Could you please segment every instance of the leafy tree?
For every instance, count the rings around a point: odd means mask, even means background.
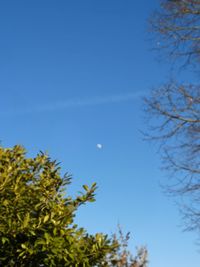
[[[52,161],[47,155],[40,153],[34,158],[27,158],[25,151],[20,145],[7,149],[0,147],[0,265],[13,267],[34,266],[69,266],[78,267],[101,266],[121,266],[111,260],[116,258],[121,243],[116,239],[100,233],[93,235],[88,234],[84,229],[78,227],[74,222],[74,217],[77,210],[80,206],[88,202],[93,202],[96,188],[96,183],[90,187],[83,185],[84,192],[75,198],[68,196],[66,190],[71,181],[71,177],[68,174],[61,178],[59,165],[56,161]]]
[[[198,83],[184,83],[173,80],[153,90],[151,96],[146,99],[146,109],[148,118],[150,119],[148,137],[157,141],[160,145],[160,149],[163,160],[164,167],[169,171],[171,180],[167,188],[168,192],[180,196],[183,201],[181,204],[186,230],[197,230],[200,234],[200,87]],[[155,13],[151,20],[151,24],[159,44],[160,52],[166,52],[177,59],[176,66],[182,66],[183,60],[185,67],[191,66],[190,70],[196,71],[199,66],[200,52],[200,0],[162,0],[160,8]],[[188,68],[184,68],[185,74]]]

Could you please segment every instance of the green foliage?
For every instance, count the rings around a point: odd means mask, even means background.
[[[77,267],[98,266],[102,266],[106,261],[107,257],[115,252],[118,246],[117,241],[102,234],[90,235],[83,229],[78,227],[74,223],[73,219],[78,208],[83,204],[94,201],[96,183],[90,187],[83,185],[84,192],[74,199],[70,196],[66,196],[66,187],[71,183],[71,178],[67,175],[60,177],[60,168],[56,161],[52,161],[47,155],[40,153],[34,158],[27,158],[25,151],[21,146],[16,146],[10,149],[0,148],[0,266],[71,266]]]

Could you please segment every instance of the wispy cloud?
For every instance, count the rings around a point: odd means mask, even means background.
[[[5,116],[14,115],[22,115],[40,113],[53,112],[58,111],[65,110],[69,108],[76,108],[81,107],[96,106],[106,104],[114,104],[131,101],[135,100],[144,95],[144,91],[139,91],[134,93],[133,93],[104,96],[91,97],[75,99],[66,99],[66,100],[48,103],[44,103],[40,105],[37,105],[29,107],[18,109],[0,111],[0,116],[5,115]]]

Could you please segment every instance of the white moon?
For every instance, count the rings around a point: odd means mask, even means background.
[[[102,144],[99,143],[96,145],[98,149],[102,149],[103,145],[102,147]]]

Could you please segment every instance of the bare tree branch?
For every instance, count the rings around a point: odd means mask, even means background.
[[[185,0],[173,1],[161,0],[161,9],[153,14],[151,21],[151,28],[157,39],[159,44],[159,48],[163,53],[163,48],[171,56],[174,58],[183,58],[187,65],[189,65],[191,61],[193,62],[199,62],[200,46],[200,1]]]
[[[185,85],[174,82],[171,82],[153,91],[150,97],[145,99],[146,109],[146,113],[148,117],[149,124],[148,139],[156,141],[160,145],[164,168],[171,173],[172,181],[168,187],[168,192],[181,196],[186,200],[188,204],[184,206],[184,219],[188,221],[191,220],[192,229],[198,230],[200,234],[200,86],[196,85]],[[186,228],[188,229],[188,222]]]

